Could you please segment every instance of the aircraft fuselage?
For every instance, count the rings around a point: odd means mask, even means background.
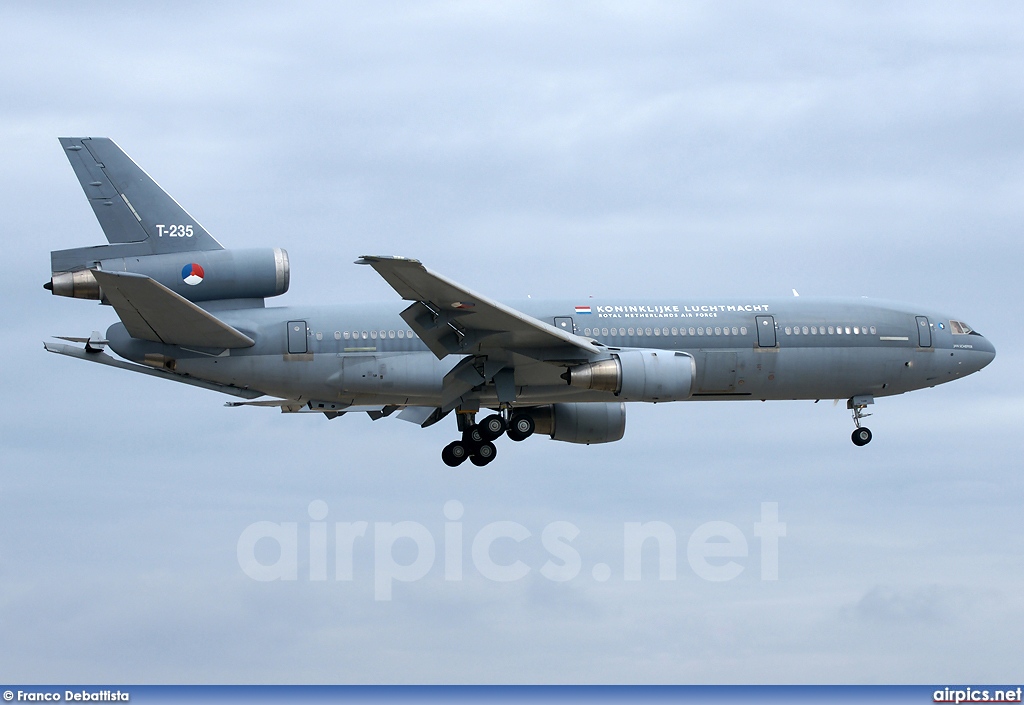
[[[610,352],[637,348],[685,352],[693,357],[696,373],[689,399],[844,399],[859,395],[886,396],[945,383],[981,369],[994,358],[994,347],[979,333],[957,334],[951,330],[950,317],[931,310],[865,299],[818,299],[795,297],[732,302],[692,300],[622,301],[518,301],[509,305],[538,319],[594,340]],[[227,351],[193,350],[130,338],[119,323],[106,333],[113,350],[126,359],[142,363],[174,359],[175,372],[234,386],[253,388],[281,398],[328,400],[354,405],[440,405],[443,376],[462,359],[460,355],[437,359],[399,316],[402,306],[376,304],[255,308],[217,311],[219,318],[256,340],[254,347]],[[564,367],[519,356],[514,368],[518,404],[615,401],[614,393],[572,388],[561,377]],[[498,399],[484,390],[480,405],[497,407]],[[302,345],[288,326],[302,325]]]
[[[722,400],[845,399],[854,419],[853,442],[860,447],[871,441],[871,431],[860,424],[866,407],[878,398],[945,383],[979,370],[994,359],[994,346],[967,325],[938,311],[868,299],[746,298],[628,300],[522,301],[506,304],[476,292],[408,257],[364,254],[355,264],[370,266],[395,292],[402,302],[266,308],[266,299],[286,293],[291,277],[288,254],[280,248],[226,249],[108,138],[61,138],[60,142],[109,244],[51,251],[51,277],[44,287],[54,295],[100,301],[111,306],[122,322],[87,337],[63,337],[67,343],[44,343],[47,351],[220,392],[245,400],[228,404],[273,407],[292,413],[322,413],[328,418],[362,410],[375,419],[396,413],[403,420],[427,427],[454,411],[460,437],[446,446],[441,459],[452,467],[468,460],[482,467],[496,458],[495,440],[504,435],[517,442],[539,433],[564,442],[589,444],[618,441],[625,433],[626,402]],[[494,411],[479,421],[476,416],[486,408]],[[105,354],[107,345],[125,360]]]

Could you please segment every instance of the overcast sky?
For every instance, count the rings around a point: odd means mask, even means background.
[[[4,3],[0,7],[0,118],[6,145],[0,182],[0,221],[10,269],[2,279],[5,403],[0,411],[0,681],[79,682],[1020,682],[1024,607],[1021,326],[1024,191],[1024,9],[1020,3],[288,3]],[[46,354],[41,343],[51,335],[87,335],[116,321],[108,307],[48,295],[49,251],[104,242],[57,136],[111,136],[227,247],[281,246],[292,256],[292,287],[277,305],[398,299],[371,269],[351,264],[361,254],[404,254],[494,298],[618,296],[860,295],[917,302],[965,320],[993,340],[999,357],[977,376],[875,404],[870,446],[854,448],[848,411],[829,402],[695,403],[630,407],[625,439],[587,448],[538,438],[499,445],[500,458],[486,469],[443,467],[439,449],[455,436],[451,419],[425,431],[395,419],[283,415],[267,409],[226,409],[217,394]],[[375,600],[375,522],[422,523],[437,544],[437,561],[420,581],[395,584],[391,601]],[[247,577],[236,556],[245,528],[260,521],[298,524],[298,580],[262,582]],[[707,521],[733,524],[749,545],[738,578],[708,582],[688,563],[687,541]],[[665,522],[678,538],[676,579],[659,581],[655,551],[645,550],[641,580],[625,581],[623,535],[627,522]],[[529,575],[506,584],[485,579],[470,559],[472,537],[497,520],[517,522],[531,537],[495,543],[494,560],[528,564]],[[557,521],[578,527],[579,576],[560,584],[543,576],[542,531]],[[756,523],[772,501],[787,532],[779,542],[778,581],[764,581]],[[309,579],[310,503],[325,502],[331,560],[326,581]],[[463,505],[464,578],[444,580],[445,502]],[[356,542],[353,581],[335,581],[334,524],[368,521],[367,537]],[[409,539],[395,546],[396,560],[410,562],[416,553]]]

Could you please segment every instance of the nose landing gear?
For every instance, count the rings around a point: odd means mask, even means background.
[[[859,446],[863,446],[870,442],[872,438],[872,432],[867,427],[861,427],[856,429],[855,429],[852,435],[852,440],[855,445]]]
[[[853,443],[858,447],[866,445],[872,440],[872,432],[867,427],[861,426],[861,420],[871,415],[863,412],[867,406],[874,403],[873,397],[869,395],[851,397],[847,403],[847,407],[852,411],[854,423],[856,427],[851,436]]]

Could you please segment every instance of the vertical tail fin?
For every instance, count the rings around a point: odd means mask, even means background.
[[[109,138],[59,138],[109,243],[141,243],[153,254],[189,251],[219,250],[224,248],[210,234]]]

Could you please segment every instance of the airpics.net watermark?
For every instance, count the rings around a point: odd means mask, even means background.
[[[373,522],[371,538],[369,521],[333,521],[333,531],[329,531],[327,502],[315,500],[308,505],[309,523],[257,521],[244,528],[237,542],[237,560],[244,574],[256,581],[298,581],[301,551],[308,560],[308,581],[328,581],[330,546],[329,535],[333,538],[333,580],[351,581],[372,571],[375,601],[391,601],[395,582],[408,583],[424,579],[434,569],[439,550],[443,555],[443,574],[446,581],[463,581],[467,568],[463,563],[468,543],[472,569],[484,579],[501,583],[519,581],[535,571],[551,582],[567,582],[579,577],[585,566],[580,552],[573,544],[582,531],[571,521],[548,522],[537,535],[518,521],[497,521],[485,524],[469,537],[463,524],[464,504],[452,499],[443,505],[443,536],[439,541],[424,524],[415,521]],[[731,581],[744,572],[751,550],[747,535],[735,524],[725,521],[709,521],[698,526],[685,540],[687,564],[696,576],[710,582]],[[641,581],[645,551],[656,550],[658,580],[676,581],[679,539],[674,528],[664,521],[623,522],[621,534],[622,578],[626,581]],[[779,575],[779,539],[786,536],[786,525],[779,521],[778,502],[761,502],[760,520],[752,522],[752,535],[759,545],[760,580],[775,581]],[[523,547],[538,535],[545,560],[536,568],[521,560],[524,556],[509,558],[508,546]],[[614,575],[611,565],[601,562],[591,565],[590,575],[596,582],[605,582]],[[372,540],[372,567],[358,572],[355,563],[357,546],[368,550]],[[494,559],[494,546],[501,545],[504,560]],[[396,558],[396,546],[402,555],[412,560],[401,561]]]

